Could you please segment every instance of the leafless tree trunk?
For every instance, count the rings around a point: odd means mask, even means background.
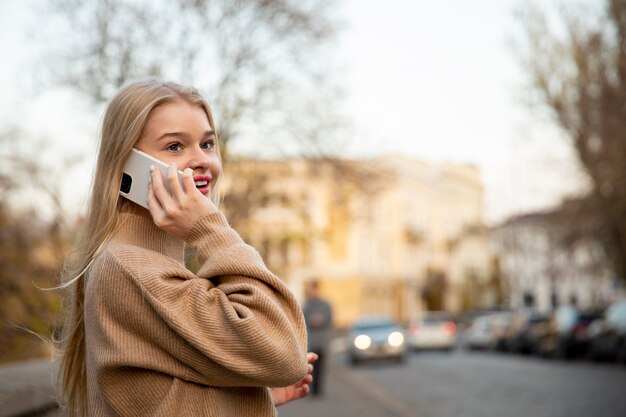
[[[591,238],[602,243],[616,277],[626,283],[626,181],[626,130],[624,126],[626,119],[626,0],[606,0],[605,14],[595,19],[587,13],[574,14],[563,10],[560,15],[564,30],[560,33],[549,26],[545,12],[529,8],[521,14],[525,32],[525,49],[521,52],[529,76],[541,102],[551,110],[556,122],[567,134],[583,168],[591,180],[592,190],[584,197],[563,207],[564,224],[571,230],[567,237],[572,241]]]

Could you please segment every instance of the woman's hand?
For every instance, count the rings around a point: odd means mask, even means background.
[[[179,180],[176,164],[171,164],[168,169],[167,178],[163,178],[160,171],[153,166],[150,167],[151,173],[151,181],[147,203],[153,220],[157,227],[174,236],[183,239],[194,223],[200,218],[218,211],[214,204],[196,188],[193,178],[193,171],[189,168],[185,169],[182,176],[182,187]],[[164,180],[169,183],[171,194],[165,186]]]
[[[288,387],[272,388],[271,391],[272,398],[276,407],[292,401],[305,397],[309,391],[309,386],[312,382],[312,375],[313,367],[312,363],[318,359],[318,355],[310,351],[307,356],[308,364],[308,372],[304,379]]]

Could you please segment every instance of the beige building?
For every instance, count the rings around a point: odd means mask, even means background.
[[[395,155],[371,160],[353,161],[316,161],[296,159],[273,161],[246,160],[230,162],[225,168],[225,210],[232,224],[261,254],[271,269],[284,278],[295,294],[302,297],[305,282],[316,279],[321,283],[322,292],[333,304],[337,325],[348,325],[364,314],[387,313],[403,321],[423,309],[444,309],[457,311],[463,308],[490,307],[495,298],[476,288],[486,289],[493,277],[492,268],[494,263],[489,248],[489,236],[481,221],[483,189],[478,168],[464,165],[430,164]]]

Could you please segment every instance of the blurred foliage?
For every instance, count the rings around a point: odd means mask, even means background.
[[[54,175],[44,166],[33,163],[31,154],[22,151],[14,144],[20,141],[36,143],[17,129],[8,129],[0,133],[0,243],[0,323],[0,363],[42,356],[48,356],[52,353],[49,341],[58,319],[60,301],[58,291],[41,289],[57,286],[61,266],[60,261],[67,252],[71,235],[61,214],[59,198],[53,185]],[[47,199],[39,199],[34,196],[51,198],[46,204],[52,208],[50,219],[44,219],[38,203]],[[14,173],[27,173],[18,176]]]
[[[529,6],[520,14],[525,32],[525,42],[521,54],[539,102],[549,109],[555,121],[566,133],[582,167],[590,179],[591,188],[587,194],[564,203],[555,222],[560,226],[562,241],[570,246],[587,239],[601,243],[615,277],[626,284],[626,130],[623,125],[626,120],[626,0],[604,0],[604,13],[597,15],[577,7],[563,8],[559,14],[558,24],[550,20],[547,12]]]
[[[54,282],[50,279],[59,273],[52,255],[47,234],[48,225],[38,223],[34,210],[17,213],[8,208],[6,204],[0,203],[0,296],[3,301],[0,307],[0,318],[3,324],[0,339],[0,363],[50,354],[49,345],[37,336],[50,337],[59,307],[58,295],[51,291],[42,291],[37,286],[48,287]]]

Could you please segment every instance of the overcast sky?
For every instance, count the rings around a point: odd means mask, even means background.
[[[466,1],[462,0],[423,1],[388,0],[383,2],[351,0],[347,2],[346,14],[351,25],[342,45],[350,65],[350,107],[356,123],[356,135],[352,145],[371,152],[394,151],[428,160],[448,160],[473,163],[481,168],[486,189],[486,220],[493,222],[513,213],[548,207],[558,202],[562,196],[580,188],[571,152],[560,132],[546,123],[539,113],[522,103],[527,91],[528,80],[510,44],[520,32],[520,25],[512,12],[529,1],[499,0]],[[554,0],[534,2],[553,10],[558,2]]]
[[[516,213],[548,207],[556,203],[564,195],[578,189],[571,153],[557,129],[551,127],[522,103],[527,80],[509,44],[519,30],[519,24],[513,16],[513,10],[524,2],[513,0],[484,0],[472,2],[465,0],[385,0],[346,0],[340,11],[347,25],[342,35],[337,55],[346,69],[343,77],[348,95],[346,112],[353,125],[349,149],[349,156],[371,156],[381,153],[394,153],[429,161],[452,161],[480,166],[486,190],[484,219],[492,224]],[[33,26],[32,14],[26,3],[0,0],[0,103],[0,122],[17,121],[33,133],[54,137],[53,149],[93,154],[95,136],[101,114],[85,114],[69,96],[61,92],[49,93],[33,101],[29,91],[23,92],[23,73],[28,69],[30,48],[26,29]],[[71,182],[78,195],[86,194],[88,172]],[[550,8],[558,0],[543,0],[535,2]],[[88,160],[83,171],[92,165]]]

